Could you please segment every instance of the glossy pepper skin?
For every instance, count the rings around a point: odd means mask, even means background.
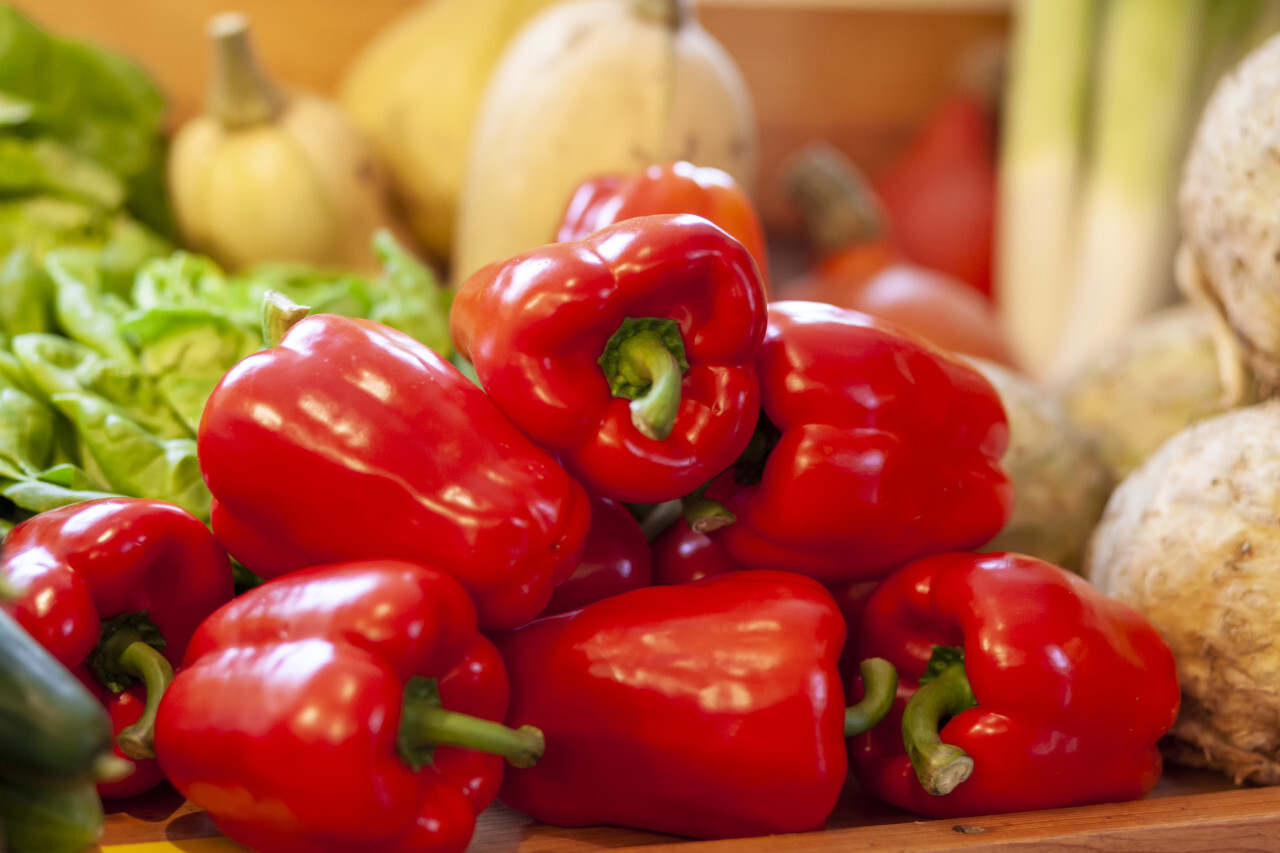
[[[546,756],[535,768],[507,771],[499,800],[539,821],[559,826],[610,824],[695,838],[739,837],[821,829],[846,780],[843,692],[836,667],[846,628],[830,593],[808,578],[781,572],[735,572],[678,586],[651,587],[626,593],[494,637],[509,669],[512,695],[507,725],[533,724],[546,734]]]
[[[715,224],[695,215],[653,215],[623,220],[579,241],[549,244],[480,269],[461,286],[451,309],[451,331],[458,350],[473,362],[479,381],[493,401],[534,441],[553,452],[592,494],[632,503],[657,503],[683,496],[729,466],[749,441],[760,403],[754,362],[765,328],[765,296],[753,261],[744,247]]]
[[[503,665],[492,644],[478,632],[474,607],[463,588],[449,575],[425,566],[388,559],[311,567],[269,581],[241,595],[209,617],[191,640],[185,663],[162,704],[156,724],[159,760],[176,788],[207,811],[224,835],[261,853],[320,853],[324,851],[462,851],[471,840],[476,816],[494,798],[502,773],[502,757],[438,742],[430,754],[419,751],[411,715],[425,695],[412,692],[417,678],[436,681],[440,709],[500,721],[509,700]]]
[[[407,335],[373,321],[321,314],[307,317],[288,328],[279,344],[243,359],[224,376],[206,404],[197,439],[201,467],[213,498],[211,526],[232,555],[258,576],[270,578],[311,565],[359,559],[394,558],[427,563],[452,573],[472,595],[485,628],[512,628],[537,616],[549,601],[554,585],[569,575],[579,558],[589,524],[588,496],[552,457],[525,438],[479,389],[448,362]]]
[[[675,585],[747,568],[728,555],[716,534],[693,530],[684,518],[678,518],[652,541],[650,545],[654,584]]]
[[[118,661],[109,662],[104,672],[95,657],[107,649],[107,636],[130,633],[129,614],[144,614],[157,633],[146,632],[141,641],[153,649],[147,656],[162,656],[170,668],[180,665],[189,640],[201,621],[233,596],[233,573],[228,555],[200,520],[175,504],[151,499],[124,497],[96,499],[45,511],[17,525],[6,538],[0,562],[0,578],[22,593],[5,606],[18,623],[78,678],[105,705],[116,736],[142,718],[148,690],[164,691],[165,683],[148,679],[144,689],[140,673],[113,670]],[[113,752],[134,769],[122,779],[99,783],[99,795],[109,798],[132,796],[153,787],[164,777],[154,757],[131,755],[117,742]]]
[[[628,218],[656,214],[695,214],[715,223],[744,245],[754,258],[766,294],[769,289],[769,266],[766,241],[758,213],[748,193],[728,172],[712,167],[694,165],[686,160],[667,163],[650,164],[637,172],[601,175],[584,181],[573,193],[555,238],[557,242],[580,240],[602,228]]]
[[[647,586],[652,582],[652,561],[648,542],[638,521],[624,505],[606,498],[592,497],[591,502],[591,526],[588,532],[582,558],[568,579],[557,586],[542,616],[555,615],[622,592]]]
[[[678,518],[651,543],[653,581],[654,585],[676,585],[730,572],[743,571],[748,569],[729,556],[719,538],[722,531],[708,533],[695,530],[682,518]],[[878,584],[877,580],[859,580],[828,587],[845,620],[847,632],[845,648],[840,660],[840,671],[845,674],[842,680],[845,684],[858,673],[862,660],[853,648],[856,637],[856,628],[861,622],[861,611],[868,597]]]
[[[883,581],[863,608],[857,643],[860,654],[882,655],[897,667],[900,677],[896,706],[878,727],[849,741],[851,767],[864,789],[895,806],[933,817],[955,817],[1138,799],[1151,791],[1162,770],[1157,741],[1176,719],[1180,697],[1173,656],[1157,632],[1133,609],[1102,594],[1081,578],[1048,563],[1024,555],[949,553],[913,562]],[[946,794],[929,794],[918,780],[905,750],[901,719],[907,699],[915,693],[935,645],[963,648],[963,669],[977,704],[952,716],[940,730],[942,742],[958,746],[972,758],[972,774]]]
[[[798,571],[830,585],[879,578],[911,559],[938,552],[979,547],[1003,528],[1012,507],[1012,485],[999,463],[1008,441],[1007,419],[998,393],[974,367],[918,338],[858,312],[812,302],[786,301],[770,303],[768,331],[757,361],[762,403],[762,424],[752,450],[705,493],[726,506],[737,519],[717,532],[731,558],[751,568]]]

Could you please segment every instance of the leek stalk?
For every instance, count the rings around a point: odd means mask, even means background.
[[[1259,41],[1280,30],[1280,0],[1022,0],[1016,6],[1004,108],[995,293],[1005,334],[1021,366],[1033,377],[1049,383],[1064,379],[1125,335],[1144,316],[1175,297],[1173,265],[1177,236],[1177,186],[1195,118],[1219,78]]]
[[[1180,169],[1196,112],[1206,7],[1202,0],[1109,0],[1103,19],[1089,145],[1090,161],[1081,199],[1073,282],[1059,348],[1049,376],[1067,377],[1088,360],[1122,339],[1138,320],[1174,297],[1172,265],[1177,233],[1176,194]]]
[[[1001,323],[1016,360],[1031,376],[1044,373],[1058,348],[1060,323],[1068,302],[1078,190],[1084,167],[1085,122],[1090,93],[1091,51],[1098,5],[1096,0],[1022,0],[1016,5],[1002,128],[997,231],[995,292]]]

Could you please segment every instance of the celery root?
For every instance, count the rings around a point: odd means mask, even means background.
[[[1125,477],[1170,437],[1195,422],[1220,413],[1237,404],[1254,400],[1253,388],[1245,387],[1243,395],[1227,394],[1217,362],[1212,317],[1192,303],[1176,303],[1141,320],[1126,337],[1095,355],[1055,390],[1065,414],[1096,444],[1117,482]]]
[[[1115,481],[1099,449],[1080,427],[1071,420],[1052,393],[1023,374],[985,360],[969,357],[969,361],[988,379],[999,394],[1009,421],[1009,444],[1000,462],[1015,486],[1013,512],[1003,529],[979,551],[1012,551],[1033,556],[1078,573],[1089,537],[1103,510]]]
[[[1280,387],[1280,210],[1275,202],[1280,185],[1280,152],[1275,129],[1280,120],[1280,39],[1280,35],[1264,42],[1220,80],[1201,115],[1183,171],[1178,203],[1187,268],[1184,285],[1190,290],[1205,289],[1205,303],[1217,307],[1234,335],[1245,360],[1268,394]]]
[[[1280,646],[1275,643],[1280,627],[1280,401],[1269,401],[1208,418],[1174,435],[1115,489],[1090,543],[1083,574],[1103,592],[1137,609],[1161,634],[1176,656],[1183,705],[1167,742],[1167,753],[1173,761],[1219,770],[1239,783],[1280,784]]]

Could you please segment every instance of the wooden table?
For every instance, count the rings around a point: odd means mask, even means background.
[[[924,820],[873,801],[850,786],[824,832],[723,841],[698,842],[611,827],[563,829],[543,825],[496,804],[481,815],[469,853],[578,853],[646,847],[645,853],[786,853],[790,851],[939,851],[992,849],[1044,853],[1107,851],[1176,853],[1280,850],[1280,788],[1233,788],[1222,776],[1170,767],[1152,795],[1141,801],[958,820]],[[140,798],[109,806],[103,853],[234,853],[245,849],[220,837],[207,815],[166,786]]]

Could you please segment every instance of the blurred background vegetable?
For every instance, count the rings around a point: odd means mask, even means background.
[[[0,6],[0,40],[5,61],[0,63],[0,225],[0,247],[11,248],[19,234],[24,238],[62,229],[108,230],[120,219],[134,219],[163,236],[172,236],[172,222],[163,182],[165,139],[161,129],[165,103],[153,80],[125,58],[85,42],[56,36],[8,5]],[[35,233],[3,233],[25,224]]]
[[[609,172],[635,172],[651,164],[682,160],[725,171],[750,194],[755,188],[758,145],[751,95],[733,57],[701,25],[689,0],[569,0],[546,9],[527,24],[508,45],[493,72],[476,118],[459,205],[450,277],[457,286],[480,267],[553,240],[572,193],[586,179]]]
[[[459,196],[474,123],[485,86],[507,43],[531,17],[557,0],[419,0],[389,21],[355,56],[345,70],[338,91],[339,102],[370,141],[392,175],[397,203],[414,235],[436,265],[445,267],[450,257]]]
[[[402,231],[390,209],[384,172],[372,149],[337,104],[321,96],[277,86],[258,64],[251,42],[249,19],[241,13],[222,13],[209,19],[208,34],[215,59],[205,114],[183,124],[174,135],[168,163],[169,184],[184,246],[208,255],[228,269],[237,270],[256,263],[293,262],[327,266],[348,271],[374,271],[379,264],[370,239],[377,230]]]
[[[935,269],[968,284],[984,295],[991,295],[997,187],[997,121],[1003,81],[1004,43],[996,41],[976,43],[961,65],[955,87],[946,93],[904,150],[888,167],[873,176],[872,186],[892,224],[893,237],[906,258],[926,268]]]
[[[1257,399],[1256,387],[1249,386],[1243,399],[1230,402],[1218,367],[1210,317],[1194,305],[1182,302],[1160,309],[1139,322],[1125,338],[1095,354],[1054,390],[1066,416],[1096,444],[1117,483],[1133,471],[1165,441],[1195,422]]]
[[[1175,300],[1174,253],[1177,241],[1176,188],[1196,117],[1219,75],[1280,23],[1274,0],[1083,0],[1064,4],[1053,0],[1018,0],[1003,108],[996,292],[1002,324],[1020,362],[1033,375],[1051,382],[1064,379],[1101,351],[1123,339],[1144,316]]]
[[[857,310],[897,324],[929,339],[939,347],[1009,365],[1013,362],[990,301],[974,287],[947,274],[909,261],[899,246],[894,225],[887,220],[883,206],[859,170],[834,146],[816,141],[797,153],[784,176],[788,193],[806,221],[816,256],[810,271],[779,286],[777,298],[808,299]]]
[[[1084,142],[1088,168],[1078,189],[1078,218],[1069,276],[1069,294],[1051,374],[1060,376],[1107,345],[1120,340],[1143,317],[1173,298],[1172,262],[1176,227],[1174,196],[1180,166],[1194,117],[1209,8],[1203,0],[1109,0],[1103,12],[1096,44],[1089,133]]]
[[[1116,481],[1102,453],[1090,434],[1069,417],[1055,395],[1025,375],[996,363],[974,358],[968,359],[998,391],[1009,421],[1009,444],[1000,462],[1015,486],[1013,512],[1000,533],[978,550],[987,552],[1010,551],[1030,555],[1077,573],[1081,568],[1088,541]]]

